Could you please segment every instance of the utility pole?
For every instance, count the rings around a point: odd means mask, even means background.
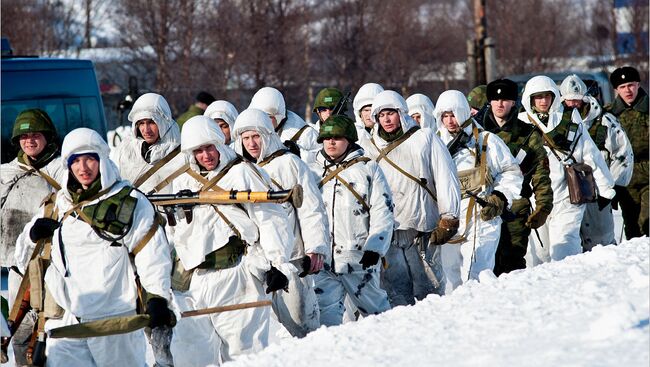
[[[475,54],[476,85],[482,84],[486,84],[486,77],[485,56],[484,52],[485,48],[485,42],[487,30],[486,29],[487,27],[485,15],[485,0],[473,0],[474,10],[475,40],[474,56]]]

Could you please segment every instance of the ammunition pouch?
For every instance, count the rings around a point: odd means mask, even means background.
[[[64,310],[55,302],[50,293],[44,285],[44,278],[45,272],[51,261],[38,256],[30,261],[28,274],[30,283],[30,304],[33,309],[38,312],[44,312],[47,319],[59,319],[63,316]]]
[[[92,221],[89,224],[99,230],[105,231],[117,235],[122,235],[127,232],[132,223],[135,209],[137,204],[137,199],[131,196],[130,193],[133,189],[132,187],[124,187],[116,194],[98,202],[97,204],[86,206],[81,211]]]
[[[196,269],[215,269],[217,270],[230,268],[238,264],[243,256],[246,252],[246,245],[239,237],[231,236],[228,242],[225,246],[206,255],[204,261],[194,269]],[[183,267],[182,263],[175,253],[173,255],[174,259],[172,268],[171,281],[172,289],[177,291],[184,292],[189,289],[194,268],[187,270]]]

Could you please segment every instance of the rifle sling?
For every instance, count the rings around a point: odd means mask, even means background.
[[[45,173],[41,171],[37,168],[29,165],[29,169],[28,169],[21,165],[20,167],[24,170],[28,172],[34,172],[36,173],[44,179],[50,186],[54,188],[55,192],[60,190],[62,188],[61,187],[52,177]],[[25,162],[29,162],[28,155],[24,154],[23,158]]]
[[[305,125],[296,132],[289,140],[295,143],[301,136],[306,129],[310,127],[307,125]]]
[[[367,162],[371,160],[370,158],[360,156],[352,159],[338,166],[335,170],[331,171],[318,183],[319,189],[326,183],[335,177],[351,192],[367,212],[369,212],[370,208],[363,198],[348,182],[338,175],[342,171],[350,167],[356,163],[361,162]]]
[[[527,116],[529,120],[540,132],[541,133],[544,140],[546,142],[550,149],[553,154],[560,163],[564,161],[565,160],[561,159],[557,151],[560,150],[555,144],[546,134],[536,121],[529,115],[531,114],[527,114]],[[571,152],[569,152],[569,156],[574,162],[578,162],[577,161],[573,156]],[[575,139],[576,141],[579,137]]]
[[[173,158],[180,153],[180,144],[166,156],[157,162],[148,170],[144,174],[137,178],[137,180],[132,185],[137,188],[141,185],[155,173]]]
[[[175,179],[182,174],[191,170],[189,164],[185,164],[165,178],[165,179],[160,182],[150,191],[146,194],[153,194],[157,192],[158,192],[169,184]]]

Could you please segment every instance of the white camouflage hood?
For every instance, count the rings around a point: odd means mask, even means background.
[[[423,94],[415,94],[406,99],[408,110],[408,114],[411,116],[416,113],[419,113],[421,116],[421,128],[431,128],[433,129],[436,125],[436,120],[434,116],[434,105],[430,98]]]
[[[445,112],[452,112],[460,126],[471,117],[471,109],[464,94],[457,90],[447,90],[440,95],[437,101],[434,113],[437,123],[437,129],[443,142],[447,143],[453,138],[443,123],[442,116]],[[463,129],[467,134],[471,136],[472,125],[470,124]]]
[[[234,125],[233,137],[234,141],[234,148],[236,153],[243,155],[244,149],[241,136],[244,132],[253,130],[258,132],[262,141],[261,145],[261,153],[257,160],[258,163],[271,154],[285,147],[277,134],[274,130],[271,120],[265,112],[254,108],[250,108],[243,111],[237,119]]]
[[[234,105],[227,101],[223,100],[219,100],[213,102],[208,106],[203,115],[208,117],[212,119],[221,119],[225,121],[229,126],[232,129],[236,120],[238,116],[238,112]]]
[[[384,91],[384,88],[380,85],[376,83],[366,83],[360,88],[354,98],[353,103],[354,114],[357,125],[364,126],[361,116],[360,110],[365,106],[372,105],[374,100],[375,96]]]
[[[150,147],[150,159],[154,162],[161,159],[178,146],[180,141],[180,130],[177,123],[173,120],[170,108],[166,100],[161,95],[154,93],[146,93],[138,98],[135,102],[128,117],[132,124],[132,137],[138,141],[140,147],[144,140],[140,135],[137,126],[137,122],[143,119],[152,119],[158,127],[160,139]]]
[[[236,154],[232,149],[225,145],[225,138],[221,130],[213,120],[206,116],[202,115],[198,115],[189,119],[184,123],[181,135],[181,151],[185,154],[193,169],[197,170],[198,166],[194,156],[193,151],[201,146],[210,144],[214,145],[220,154],[219,164],[214,171],[220,171],[227,163],[236,158]]]
[[[121,180],[119,172],[115,164],[109,158],[109,147],[107,144],[96,131],[86,128],[77,128],[66,135],[62,145],[61,155],[63,168],[69,171],[67,164],[69,158],[74,155],[89,153],[96,153],[99,157],[99,169],[101,185],[102,190],[106,189],[113,185],[117,181]],[[63,187],[67,187],[68,183],[69,173],[63,176]],[[68,190],[62,190],[66,196],[70,197]]]
[[[255,93],[248,108],[255,108],[275,117],[277,123],[279,124],[286,116],[286,109],[284,97],[277,89],[270,87],[263,87]]]
[[[404,98],[396,92],[391,90],[385,90],[374,97],[371,113],[372,120],[377,124],[379,123],[377,116],[383,109],[393,109],[397,110],[400,117],[401,125],[403,132],[407,132],[411,128],[416,125],[415,121],[408,115],[408,109]],[[378,136],[379,129],[374,129],[374,135]]]
[[[541,75],[531,78],[526,84],[522,96],[522,105],[527,113],[532,116],[534,113],[531,103],[531,96],[534,94],[544,92],[551,92],[554,96],[553,101],[548,113],[562,112],[562,108],[559,89],[553,80],[546,76]]]

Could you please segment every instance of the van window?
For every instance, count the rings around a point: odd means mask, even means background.
[[[2,162],[7,162],[15,158],[19,147],[11,145],[10,140],[13,128],[13,124],[18,114],[25,109],[34,108],[40,108],[47,112],[52,119],[59,134],[59,145],[64,137],[62,133],[65,133],[79,127],[87,127],[96,131],[101,134],[105,134],[105,128],[103,124],[98,103],[101,103],[94,97],[79,97],[77,98],[53,98],[23,101],[3,101],[1,108],[2,110]]]

